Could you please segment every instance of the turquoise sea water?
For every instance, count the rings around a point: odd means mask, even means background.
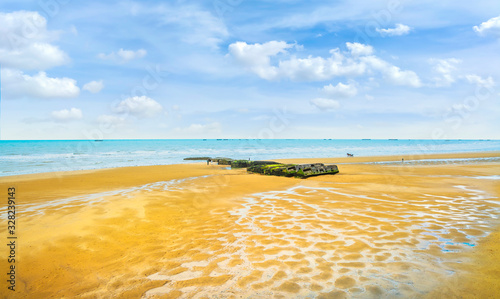
[[[418,154],[491,151],[500,151],[500,140],[334,140],[296,140],[269,139],[256,140],[232,139],[210,140],[106,140],[102,141],[86,140],[62,141],[0,141],[0,176],[59,171],[81,170],[116,167],[188,163],[182,158],[198,156],[225,157],[256,160],[261,159],[302,158],[344,157],[349,153],[359,156]]]

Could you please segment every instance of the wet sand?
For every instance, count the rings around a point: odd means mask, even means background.
[[[500,296],[500,170],[499,153],[478,153],[411,157],[383,157],[287,160],[287,162],[315,162],[338,163],[340,174],[301,179],[262,176],[202,163],[4,177],[0,178],[1,191],[12,185],[17,189],[17,281],[15,293],[7,290],[5,279],[0,280],[1,293],[4,297],[33,298],[67,297],[192,298],[372,298],[443,297],[484,298]],[[0,269],[8,269],[7,259],[1,258]],[[7,246],[1,246],[0,255],[7,256]],[[462,159],[450,162],[436,161],[444,158]],[[5,225],[0,227],[1,236],[7,236]],[[6,206],[0,208],[4,219]],[[371,163],[391,160],[395,163]]]

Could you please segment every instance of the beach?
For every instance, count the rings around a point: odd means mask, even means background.
[[[60,298],[64,297],[101,298],[394,298],[484,298],[500,296],[500,152],[466,153],[339,158],[282,159],[277,161],[287,163],[336,163],[341,173],[302,179],[248,174],[245,169],[231,169],[226,166],[208,165],[204,162],[157,166],[144,166],[21,175],[0,177],[0,190],[16,189],[16,291],[8,291],[6,279],[1,279],[1,295],[10,298]],[[8,246],[1,246],[0,270],[8,272]],[[0,234],[7,236],[7,220],[4,216]],[[7,206],[2,205],[0,215],[7,215]]]

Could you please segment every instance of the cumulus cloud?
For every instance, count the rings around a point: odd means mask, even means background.
[[[430,63],[434,64],[433,70],[440,75],[438,77],[434,77],[434,81],[436,86],[449,86],[454,83],[456,79],[453,72],[457,70],[457,65],[461,63],[461,60],[454,58],[450,58],[448,59],[430,59]]]
[[[0,37],[0,45],[5,46],[6,44],[17,44],[28,43],[32,41],[39,42],[55,39],[58,35],[54,32],[49,32],[46,27],[47,23],[46,19],[37,12],[33,11],[16,11],[9,13],[0,12],[0,20],[2,24],[1,31],[3,33]]]
[[[482,23],[478,26],[474,26],[473,29],[475,32],[482,36],[491,34],[500,37],[500,16],[499,16],[489,19],[489,20]]]
[[[138,51],[128,50],[124,50],[122,47],[120,50],[115,53],[116,52],[111,52],[110,54],[106,54],[102,53],[98,54],[98,58],[105,60],[111,60],[123,63],[129,62],[130,60],[142,58],[142,57],[146,56],[147,52],[146,50],[142,49],[136,50]]]
[[[84,90],[86,90],[92,93],[97,93],[101,91],[104,87],[103,81],[101,80],[99,81],[92,81],[85,84],[82,88]]]
[[[323,87],[323,93],[329,97],[330,98],[347,98],[354,97],[357,93],[357,89],[354,83],[350,84],[344,84],[339,82],[335,87],[331,84],[328,85]]]
[[[66,78],[50,78],[43,70],[62,65],[67,64],[70,60],[67,54],[51,43],[58,39],[59,32],[47,30],[47,20],[37,12],[27,11],[15,11],[10,13],[0,13],[0,58],[2,81],[2,89],[5,97],[10,98],[32,97],[37,98],[72,98],[78,96],[80,91],[74,79]],[[33,75],[25,74],[25,70],[35,70],[40,71]]]
[[[479,86],[491,89],[491,88],[495,86],[495,82],[493,78],[490,75],[488,78],[484,79],[481,77],[477,75],[473,74],[469,75],[466,75],[466,78],[469,83],[478,85]]]
[[[288,59],[279,61],[276,65],[271,63],[271,58],[280,53],[286,53],[286,50],[293,47],[295,45],[276,41],[272,41],[264,44],[248,44],[244,42],[238,42],[234,43],[229,46],[229,54],[247,69],[262,78],[268,80],[276,80],[282,78],[288,78],[295,81],[324,81],[335,77],[344,76],[358,76],[374,71],[382,73],[387,80],[397,85],[405,85],[415,87],[421,86],[420,78],[413,72],[403,70],[373,55],[374,50],[371,46],[358,43],[346,43],[347,52],[341,53],[339,49],[334,49],[330,50],[330,57],[325,58],[309,56],[306,58],[299,58],[292,56]]]
[[[372,55],[374,51],[372,46],[362,44],[358,43],[353,43],[347,42],[346,45],[347,49],[350,51],[351,55],[356,57],[359,56],[363,56]]]
[[[324,98],[317,98],[310,100],[310,103],[315,106],[321,110],[334,110],[339,108],[340,107],[340,103],[338,101],[330,99]]]
[[[280,41],[272,41],[262,44],[248,44],[244,42],[238,42],[234,43],[229,46],[229,52],[235,59],[249,70],[255,73],[260,77],[267,80],[275,80],[283,77],[298,81],[316,81],[327,80],[335,76],[363,74],[365,66],[346,61],[344,56],[340,53],[339,49],[334,49],[330,51],[331,57],[326,58],[320,57],[316,57],[298,58],[294,56],[286,60],[280,60],[277,66],[271,65],[271,57],[281,53],[287,53],[286,49],[292,48],[295,44],[290,44]]]
[[[229,53],[239,62],[262,78],[269,80],[275,79],[278,75],[278,69],[275,67],[270,65],[271,61],[270,57],[282,53],[287,53],[286,49],[293,47],[293,45],[282,41],[272,41],[262,44],[257,43],[255,44],[248,44],[245,42],[237,42],[229,45]]]
[[[333,55],[327,58],[310,56],[304,59],[293,57],[288,60],[280,61],[279,66],[276,72],[276,79],[283,77],[288,78],[294,81],[323,81],[328,80],[334,77],[343,76],[357,76],[363,74],[366,70],[364,65],[350,61],[345,60],[344,56],[336,49],[329,52]]]
[[[114,109],[116,113],[123,113],[133,115],[137,117],[144,118],[148,118],[153,117],[157,115],[162,112],[163,108],[159,103],[152,99],[148,97],[144,96],[138,97],[140,96],[135,96],[126,99],[120,102]]]
[[[69,60],[68,56],[65,53],[55,46],[45,43],[32,43],[21,48],[13,50],[4,48],[0,48],[0,62],[3,66],[11,68],[16,68],[30,70],[44,70],[56,66],[66,64]]]
[[[83,115],[81,110],[77,108],[73,108],[69,109],[65,109],[57,111],[53,111],[51,114],[52,119],[59,122],[67,122],[82,119]]]
[[[408,34],[411,30],[412,29],[408,26],[403,24],[396,24],[396,28],[381,29],[378,28],[375,30],[381,34],[381,36],[399,36]]]
[[[365,63],[372,69],[378,71],[390,82],[396,85],[416,87],[422,86],[420,79],[417,74],[412,71],[405,70],[401,70],[400,68],[393,65],[377,57],[373,56],[367,56],[360,59]]]
[[[0,63],[3,67],[27,70],[45,70],[52,67],[66,64],[70,61],[69,56],[56,46],[49,43],[57,39],[59,33],[48,31],[46,27],[47,23],[45,18],[41,16],[38,12],[22,11],[17,11],[10,13],[0,13],[0,51]]]
[[[147,51],[143,49],[140,49],[136,51],[120,49],[117,53],[118,56],[124,60],[127,61],[137,58],[141,58],[145,56],[147,53]]]
[[[44,98],[73,98],[78,96],[80,91],[74,79],[66,78],[56,78],[48,77],[45,72],[39,72],[35,75],[31,76],[23,73],[21,70],[2,69],[1,73],[2,75],[3,90],[6,97],[15,98],[25,97]]]

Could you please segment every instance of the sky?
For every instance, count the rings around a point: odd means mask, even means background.
[[[275,0],[141,1],[2,0],[0,4],[0,48],[1,82],[0,139],[5,140],[56,139],[180,139],[203,138],[321,138],[344,139],[372,138],[443,139],[500,139],[500,2],[491,0],[465,1],[394,0],[322,1]]]

